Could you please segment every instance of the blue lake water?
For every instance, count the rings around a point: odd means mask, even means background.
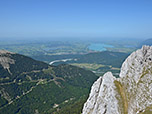
[[[105,48],[114,48],[114,46],[106,44],[100,43],[93,43],[91,44],[90,44],[88,48],[90,49],[88,50],[99,51],[106,51],[107,49]]]

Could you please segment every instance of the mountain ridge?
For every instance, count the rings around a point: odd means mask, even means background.
[[[58,111],[62,111],[62,107],[63,108],[70,104],[74,104],[81,100],[81,99],[85,99],[93,82],[97,79],[97,76],[92,72],[75,66],[63,64],[64,65],[53,66],[40,61],[38,61],[26,56],[6,51],[0,51],[0,113],[5,114],[26,114],[43,113],[41,114],[51,113],[58,114]],[[80,106],[76,108],[71,108],[71,112],[81,112]]]

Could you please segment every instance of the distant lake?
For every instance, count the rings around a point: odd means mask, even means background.
[[[90,44],[88,48],[90,49],[88,50],[99,51],[106,51],[107,49],[105,48],[114,48],[114,46],[101,43],[94,43]]]

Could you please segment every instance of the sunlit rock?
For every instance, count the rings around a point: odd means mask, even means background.
[[[142,48],[132,53],[125,61],[122,65],[120,73],[120,78],[116,78],[111,74],[113,73],[108,72],[102,77],[99,78],[93,85],[91,89],[91,92],[87,101],[84,105],[82,114],[142,114],[147,113],[151,114],[152,112],[152,47],[148,46],[143,46]]]

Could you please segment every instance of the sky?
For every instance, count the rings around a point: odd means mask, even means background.
[[[7,38],[11,39],[16,38],[22,39],[39,38],[48,38],[52,39],[59,38],[90,38],[152,38],[152,0],[0,0],[0,38]]]

